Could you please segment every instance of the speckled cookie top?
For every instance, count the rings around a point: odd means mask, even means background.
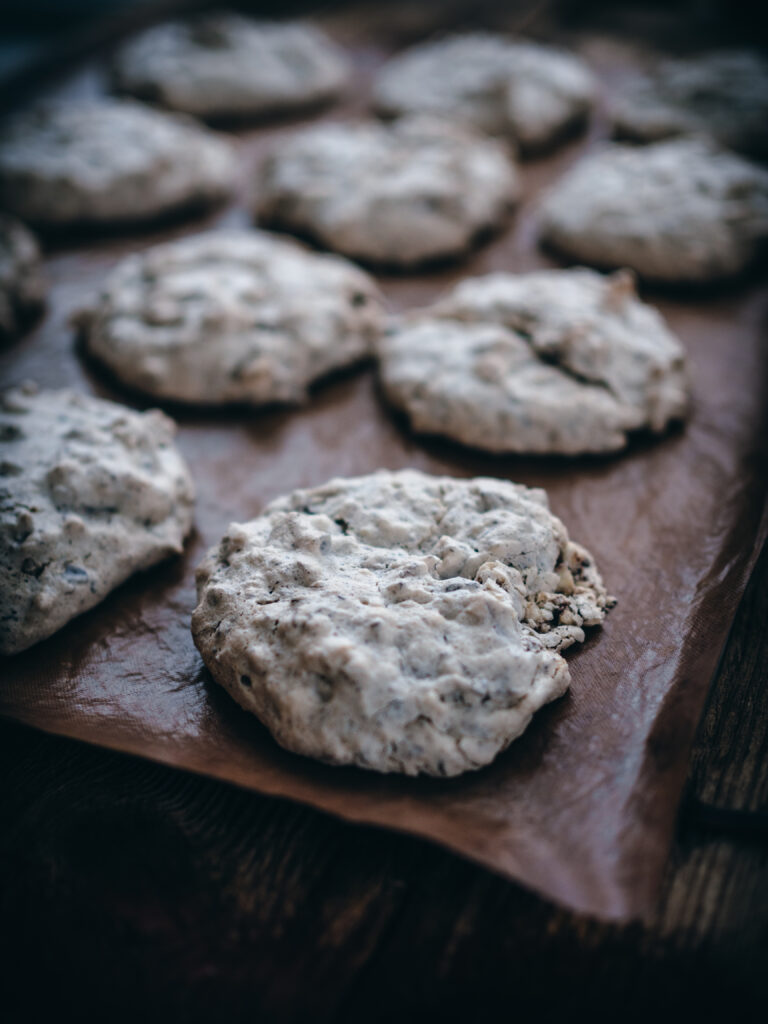
[[[446,435],[462,442],[488,450],[556,454],[609,451],[625,447],[629,432],[643,428],[659,431],[686,414],[688,390],[684,350],[656,311],[637,299],[632,278],[626,272],[607,277],[586,269],[567,271],[542,271],[518,275],[499,273],[464,281],[431,308],[404,315],[394,322],[379,344],[381,378],[388,398],[406,411],[415,430]]]
[[[161,214],[175,207],[196,202],[210,202],[224,197],[233,186],[236,169],[234,150],[225,139],[183,117],[162,113],[130,100],[102,99],[74,99],[35,107],[6,122],[0,149],[0,196],[7,207],[32,222],[52,225],[142,218]]]
[[[499,226],[519,194],[518,174],[504,145],[449,122],[428,118],[407,118],[388,126],[374,122],[324,124],[294,133],[281,141],[263,166],[257,185],[257,213],[263,221],[313,236],[323,244],[352,257],[377,263],[409,266],[462,252],[481,229]]]
[[[39,391],[27,386],[0,393],[0,653],[14,653],[53,633],[73,617],[95,604],[128,576],[180,550],[192,523],[193,489],[187,467],[172,443],[176,425],[159,411],[138,413],[111,402],[65,390]]]
[[[601,266],[628,266],[649,279],[685,282],[707,281],[739,273],[753,260],[768,231],[768,171],[703,139],[680,138],[644,146],[608,145],[577,163],[546,195],[541,206],[541,231],[543,239],[571,258]]]
[[[0,213],[0,341],[12,337],[22,328],[25,319],[42,307],[44,300],[45,288],[41,270],[41,255],[36,239],[22,224],[11,217]]]
[[[694,132],[708,135],[724,146],[749,154],[762,155],[768,153],[768,61],[758,53],[746,50],[726,50],[711,52],[688,58],[662,61],[648,73],[632,76],[623,87],[613,92],[609,98],[611,112],[616,130],[621,136],[648,142],[670,136]]]
[[[592,74],[580,58],[556,48],[482,32],[477,32],[443,38],[418,45],[391,59],[380,72],[374,87],[374,102],[382,113],[393,115],[417,112],[442,115],[464,121],[483,131],[512,138],[524,149],[535,149],[552,143],[569,128],[586,117],[592,106],[596,89]]]
[[[235,13],[204,13],[185,22],[170,22],[150,29],[120,48],[112,69],[117,88],[178,110],[207,117],[266,114],[295,109],[338,96],[348,77],[349,67],[344,55],[323,32],[308,24],[256,21]]]
[[[113,269],[95,303],[78,316],[88,348],[127,384],[159,397],[197,403],[302,401],[310,383],[324,374],[368,356],[384,316],[377,288],[367,274],[340,257],[315,254],[296,243],[258,231],[216,231],[180,239],[129,257]]]
[[[493,479],[462,480],[405,470],[331,482],[275,501],[256,520],[232,526],[198,569],[198,605],[191,622],[195,641],[213,675],[243,706],[257,714],[286,748],[331,762],[412,774],[454,775],[487,764],[526,727],[535,709],[565,692],[570,679],[561,650],[584,639],[584,627],[601,623],[611,603],[590,554],[570,540],[562,523],[550,513],[545,492]]]

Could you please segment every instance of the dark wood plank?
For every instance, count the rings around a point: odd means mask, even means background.
[[[761,591],[756,579],[768,580],[765,551],[761,565],[744,597],[720,666],[717,684],[713,688],[699,731],[691,766],[691,795],[707,807],[765,815],[768,811],[768,697],[765,684],[768,661],[768,631],[766,627],[768,607],[764,584]]]

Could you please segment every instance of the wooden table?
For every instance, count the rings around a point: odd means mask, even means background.
[[[184,1021],[342,1021],[511,1019],[527,1012],[537,1020],[568,1020],[580,1010],[625,1020],[724,1015],[739,1021],[764,1017],[768,982],[768,549],[763,553],[741,606],[700,727],[663,894],[653,924],[621,928],[579,918],[433,845],[405,836],[349,825],[309,809],[10,724],[0,725],[0,1012],[9,1022],[79,1018]]]
[[[700,727],[665,888],[652,926],[610,927],[563,912],[518,887],[424,841],[345,823],[306,808],[0,722],[0,975],[3,979],[0,1005],[13,1007],[9,1021],[56,1020],[69,1008],[109,1020],[226,1021],[380,1021],[396,1019],[509,1019],[529,1009],[540,1020],[568,1020],[579,1010],[615,1012],[620,1020],[727,1012],[733,1020],[760,1019],[768,990],[768,602],[768,547],[742,602]]]

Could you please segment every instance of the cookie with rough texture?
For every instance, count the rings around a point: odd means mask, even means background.
[[[348,79],[349,67],[344,55],[321,31],[307,24],[257,21],[234,13],[205,13],[187,21],[167,23],[151,28],[126,44],[118,52],[112,67],[116,88],[173,109],[207,118],[266,115],[295,110],[325,102],[337,97]]]
[[[586,121],[592,107],[596,91],[594,78],[586,65],[575,56],[556,48],[479,32],[447,37],[418,45],[391,59],[378,75],[374,88],[374,103],[379,112],[387,116],[417,113],[435,114],[458,119],[488,133],[513,138],[522,150],[537,150],[552,144]]]
[[[44,303],[45,288],[41,272],[41,257],[36,239],[22,224],[10,217],[0,214],[0,341],[9,339],[19,332],[26,321],[39,312]]]
[[[42,105],[19,115],[4,126],[4,136],[0,145],[0,203],[27,221],[49,227],[145,220],[182,208],[208,205],[226,198],[234,184],[236,172],[235,152],[229,141],[178,115],[165,114],[131,100],[89,99]]]
[[[611,96],[611,110],[616,133],[622,137],[644,142],[653,142],[666,137],[689,133],[706,134],[725,147],[755,155],[768,154],[768,61],[753,51],[717,51],[689,58],[661,61],[650,73],[634,76]]]
[[[138,413],[111,402],[65,390],[39,391],[27,385],[0,394],[0,654],[16,653],[45,638],[100,601],[127,578],[180,551],[193,523],[193,487],[187,467],[173,444],[175,424],[158,411]]]
[[[682,283],[701,283],[738,274],[752,262],[768,235],[768,171],[703,139],[681,138],[641,147],[609,145],[580,161],[557,182],[541,204],[540,238],[570,259],[603,267],[629,267],[648,279]]]
[[[449,122],[414,117],[387,125],[376,123],[325,123],[293,134],[281,141],[262,167],[258,188],[257,215],[263,222],[310,236],[327,247],[371,263],[410,267],[440,258],[454,257],[468,249],[477,235],[502,223],[520,191],[517,172],[504,145]]]
[[[631,274],[622,271],[608,278],[587,269],[509,275],[502,273],[466,280],[432,308],[401,316],[379,342],[380,374],[387,399],[406,412],[416,432],[444,435],[468,445],[496,452],[567,454],[614,451],[625,447],[630,432],[646,428],[659,433],[686,414],[687,386],[684,350],[656,311],[637,299]]]
[[[125,384],[159,398],[205,404],[243,402],[299,402],[306,399],[308,386],[316,379],[368,356],[384,315],[377,289],[368,275],[341,257],[315,254],[294,242],[257,231],[216,231],[183,238],[128,257],[113,270],[93,305],[76,316],[88,349]]]
[[[191,621],[194,640],[213,676],[246,709],[256,714],[284,748],[325,761],[388,772],[450,776],[487,765],[523,731],[538,708],[566,692],[570,672],[561,651],[584,638],[584,627],[601,624],[611,603],[590,553],[570,540],[564,526],[549,510],[545,492],[494,479],[461,480],[406,470],[332,481],[317,489],[297,491],[274,502],[249,523],[233,524],[197,570],[198,604]]]

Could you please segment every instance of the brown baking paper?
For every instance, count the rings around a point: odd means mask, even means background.
[[[327,381],[302,410],[203,412],[177,410],[180,446],[191,465],[198,489],[197,530],[184,556],[128,582],[98,607],[30,651],[0,662],[0,715],[46,730],[218,778],[267,794],[294,799],[354,821],[394,828],[434,840],[575,909],[615,919],[647,914],[653,906],[669,847],[694,729],[743,587],[766,529],[763,521],[766,352],[762,337],[768,292],[752,282],[675,296],[649,293],[685,344],[690,360],[694,399],[690,423],[660,440],[639,437],[621,457],[572,459],[492,458],[451,444],[415,438],[380,399],[371,367]],[[462,476],[486,474],[544,487],[572,537],[591,549],[618,605],[581,648],[568,653],[573,685],[567,696],[537,714],[529,730],[490,767],[454,780],[396,778],[322,765],[280,750],[265,729],[212,683],[192,642],[188,624],[195,601],[193,568],[232,520],[247,520],[278,494],[340,476],[407,466]],[[47,263],[51,291],[49,313],[40,327],[0,356],[0,379],[9,384],[29,377],[48,387],[66,385],[142,406],[142,400],[119,389],[79,356],[67,318],[121,255],[157,241],[215,224],[247,223],[244,201],[222,214],[149,233],[60,241]],[[524,168],[525,202],[507,230],[459,266],[415,276],[379,277],[391,309],[423,305],[464,275],[551,265],[535,248],[535,196],[594,140],[586,138]],[[251,160],[291,125],[243,135],[245,157]]]

